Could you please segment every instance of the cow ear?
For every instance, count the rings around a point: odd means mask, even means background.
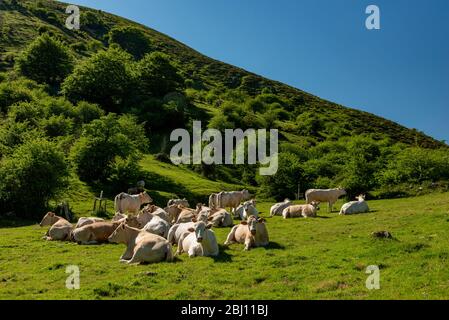
[[[194,228],[189,228],[188,231],[190,232],[194,232],[195,231]]]
[[[211,224],[210,222],[206,227],[206,229],[211,229],[213,226],[212,222]]]
[[[248,224],[247,221],[241,221],[242,226],[243,225],[247,225]]]

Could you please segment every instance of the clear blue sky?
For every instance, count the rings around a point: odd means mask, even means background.
[[[440,140],[449,140],[449,0],[441,0],[237,0],[74,0],[77,4],[104,10],[141,23],[168,35],[208,56],[243,68],[247,70],[291,85],[321,97],[346,106],[367,111],[395,121],[410,128],[416,128]],[[380,7],[381,13],[381,30],[368,31],[365,27],[365,8],[372,3]]]

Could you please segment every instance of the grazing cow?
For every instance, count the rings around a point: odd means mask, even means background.
[[[140,225],[135,217],[128,217],[125,221],[107,222],[99,222],[89,225],[73,230],[72,235],[72,239],[79,244],[87,245],[103,243],[108,241],[108,237],[113,233],[120,224],[125,223],[133,227],[139,227]]]
[[[231,214],[224,209],[214,209],[216,210],[209,211],[208,220],[210,222],[213,224],[213,227],[229,227],[233,226],[233,220]]]
[[[48,212],[43,218],[40,223],[40,227],[51,226],[43,238],[49,241],[61,241],[70,240],[70,235],[72,231],[72,224],[65,219],[56,215],[56,214],[52,212]]]
[[[265,224],[265,219],[261,218],[258,219],[254,216],[250,216],[247,221],[243,221],[238,225],[233,227],[227,238],[226,242],[223,244],[228,245],[232,243],[244,243],[245,245],[244,250],[249,250],[253,247],[261,247],[269,245],[269,240],[268,231]]]
[[[327,202],[329,205],[328,209],[331,213],[333,209],[333,205],[337,202],[338,198],[344,195],[346,195],[346,191],[341,188],[337,188],[339,189],[311,189],[306,191],[305,195],[307,204],[311,204],[313,201],[321,203]]]
[[[247,189],[243,190],[244,191],[220,192],[217,196],[217,208],[231,208],[230,212],[234,212],[236,208],[240,205],[241,202],[251,199],[252,196]]]
[[[127,245],[127,248],[124,254],[120,257],[120,261],[129,264],[152,263],[159,262],[164,260],[169,262],[173,261],[172,245],[167,240],[157,235],[128,226],[123,223],[108,237],[108,241],[112,243],[119,243]]]
[[[277,215],[281,216],[284,209],[294,204],[293,203],[293,202],[288,199],[285,199],[284,202],[277,203],[273,205],[270,209],[270,217]]]
[[[369,208],[365,200],[365,195],[361,195],[357,197],[358,201],[354,201],[344,204],[341,209],[339,214],[341,215],[352,214],[364,213],[369,212]]]
[[[193,224],[193,227],[188,228],[188,232],[184,233],[179,240],[176,255],[182,254],[183,252],[187,252],[190,258],[197,256],[217,256],[219,253],[219,249],[215,233],[211,230],[212,224],[207,224],[203,221],[199,221]]]
[[[129,212],[132,213],[137,214],[143,204],[151,203],[153,201],[151,197],[145,192],[138,195],[130,195],[126,193],[121,193],[115,197],[114,206],[116,212],[123,213]]]
[[[183,199],[172,199],[167,202],[167,207],[169,207],[173,205],[181,205],[188,208],[189,206],[190,208],[189,202],[185,198]]]
[[[153,216],[153,218],[141,229],[150,233],[158,235],[166,239],[168,237],[168,233],[170,228],[170,224],[165,220],[158,216]]]
[[[301,217],[307,218],[308,217],[316,217],[317,215],[317,210],[319,210],[319,203],[317,202],[312,202],[311,204],[299,205],[292,205],[288,207],[283,210],[282,215],[284,219],[290,218]]]
[[[74,229],[82,227],[86,225],[92,224],[98,222],[104,222],[104,219],[95,217],[90,217],[88,218],[84,217],[80,217]]]
[[[234,211],[234,215],[238,217],[242,220],[247,220],[248,217],[252,215],[258,217],[259,213],[259,212],[255,207],[255,201],[248,201],[241,205]]]

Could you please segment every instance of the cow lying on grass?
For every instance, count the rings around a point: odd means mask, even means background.
[[[120,261],[129,264],[152,263],[163,261],[173,261],[172,245],[167,240],[157,235],[153,234],[134,228],[133,228],[123,223],[109,236],[108,241],[112,243],[118,243],[127,245],[127,248],[124,254],[120,257]]]
[[[258,219],[254,216],[250,216],[247,221],[243,221],[238,225],[233,227],[227,238],[226,242],[223,244],[228,245],[232,243],[244,243],[245,245],[244,250],[249,250],[253,247],[261,247],[269,245],[269,240],[268,231],[265,224],[265,219],[261,218]]]
[[[311,204],[299,205],[293,205],[288,207],[283,210],[282,215],[284,219],[300,217],[305,217],[303,218],[311,217],[315,217],[317,216],[317,212],[319,209],[319,203],[317,202],[312,202]]]
[[[206,214],[202,213],[198,215],[198,218],[194,218],[192,222],[179,223],[175,224],[170,228],[167,239],[171,244],[176,245],[179,243],[179,240],[183,234],[187,233],[190,228],[194,227],[195,223],[199,221],[203,221],[203,222],[207,223],[208,218]]]
[[[369,212],[369,208],[368,205],[365,200],[365,195],[361,195],[357,197],[358,201],[354,201],[347,203],[343,205],[339,214],[342,215],[356,214]]]
[[[116,230],[119,225],[124,222],[119,221],[114,222],[99,222],[89,225],[73,230],[72,235],[72,239],[79,244],[88,245],[103,243],[108,241],[108,237]],[[128,217],[125,222],[128,226],[139,227],[140,225],[135,217]]]
[[[276,215],[282,216],[282,213],[284,209],[294,204],[293,203],[291,200],[287,199],[285,199],[284,202],[277,203],[273,205],[270,209],[270,217],[272,217]]]
[[[208,221],[212,223],[214,228],[215,227],[229,227],[233,226],[233,220],[231,214],[224,209],[214,209],[208,212]]]
[[[52,212],[48,212],[44,217],[40,223],[40,227],[51,226],[43,238],[49,241],[55,241],[60,240],[58,241],[70,240],[70,236],[72,229],[72,224],[65,219],[56,215],[56,214]]]
[[[184,252],[188,253],[189,257],[202,256],[216,256],[219,254],[219,250],[217,240],[214,232],[211,230],[212,224],[207,224],[202,221],[197,221],[192,227],[188,228],[187,232],[182,235],[179,240],[176,255],[182,254]]]
[[[82,217],[80,218],[79,218],[77,223],[75,227],[75,229],[88,225],[98,222],[104,222],[104,219],[95,217],[91,217],[85,218],[87,217]]]
[[[238,206],[236,210],[234,211],[234,215],[242,220],[247,220],[249,216],[254,215],[252,216],[258,217],[259,213],[259,212],[256,208],[256,202],[254,199],[243,203],[244,204]]]
[[[170,224],[159,216],[153,216],[152,219],[141,229],[150,233],[158,235],[163,237],[167,240],[169,229],[170,231]]]

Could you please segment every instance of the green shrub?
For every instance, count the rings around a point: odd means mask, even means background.
[[[73,69],[73,57],[64,44],[47,34],[43,34],[34,40],[19,56],[16,60],[16,66],[20,73],[25,76],[40,83],[45,83],[53,86],[58,85],[70,74]]]
[[[17,148],[10,156],[4,157],[0,164],[0,211],[4,212],[13,211],[20,217],[41,217],[45,211],[50,200],[55,198],[67,185],[68,171],[64,156],[53,143],[39,139],[35,139],[25,143]]]
[[[146,54],[151,50],[151,43],[149,39],[141,29],[135,27],[131,27],[127,26],[125,27],[119,26],[121,27],[116,27],[111,30],[108,35],[110,45],[115,44],[119,45],[122,49],[131,54],[134,58],[139,60]]]

